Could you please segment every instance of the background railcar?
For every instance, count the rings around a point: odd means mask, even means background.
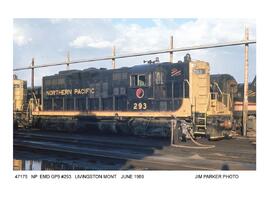
[[[249,91],[248,92],[248,114],[247,129],[252,133],[256,132],[256,75],[253,80],[248,86]],[[239,125],[238,126],[238,127],[242,132],[242,125],[243,109],[244,85],[245,84],[242,83],[238,84],[238,91],[235,93],[234,98],[234,118]]]
[[[241,132],[242,132],[242,128],[243,108],[244,86],[244,83],[237,83],[233,76],[226,74],[214,74],[216,75],[211,75],[211,90],[214,92],[220,91],[231,94],[230,95],[233,100],[233,104],[232,108],[235,128]],[[249,88],[248,95],[248,116],[247,127],[249,131],[256,131],[256,75],[251,83],[249,83],[248,90]]]
[[[16,112],[21,112],[26,109],[27,103],[27,82],[23,80],[18,79],[18,78],[15,74],[13,77],[13,111]]]

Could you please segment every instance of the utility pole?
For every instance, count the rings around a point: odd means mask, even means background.
[[[67,57],[67,61],[66,59],[67,65],[66,71],[67,70],[69,70],[70,60],[70,52],[68,50]]]
[[[246,44],[245,45],[245,50],[244,48],[245,56],[244,61],[245,59],[244,66],[244,90],[243,107],[243,136],[247,136],[247,126],[248,108],[248,46],[250,45]],[[245,39],[246,41],[249,40],[249,31],[247,27],[245,29]]]
[[[169,49],[173,50],[173,36],[171,36],[170,39],[170,48]],[[173,63],[173,51],[171,51],[170,54],[170,62]]]
[[[113,56],[112,61],[112,69],[115,69],[116,65],[115,67],[115,54],[116,56],[115,50],[115,46],[113,46],[112,51],[112,58]]]
[[[35,70],[34,65],[35,67],[34,62],[34,58],[32,58],[32,64],[31,62],[32,69],[31,78],[31,82],[32,94],[34,94],[34,68]]]

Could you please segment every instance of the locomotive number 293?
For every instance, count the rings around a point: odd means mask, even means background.
[[[143,110],[147,109],[147,103],[143,103],[139,102],[141,103],[133,103],[133,110]]]

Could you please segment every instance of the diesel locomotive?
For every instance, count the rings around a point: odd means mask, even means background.
[[[214,74],[216,75],[211,75],[211,91],[213,91],[217,92],[217,91],[229,94],[232,99],[233,109],[233,126],[234,131],[236,131],[242,133],[242,129],[243,109],[244,87],[244,83],[237,83],[237,82],[234,77],[228,74]],[[255,131],[256,133],[256,76],[255,76],[252,82],[248,84],[248,113],[247,128],[249,132]]]
[[[230,135],[232,126],[232,103],[230,93],[226,93],[221,91],[213,91],[210,84],[210,68],[208,62],[197,60],[191,60],[191,56],[187,54],[182,61],[175,63],[164,62],[139,65],[108,70],[103,68],[99,69],[94,68],[90,68],[82,70],[71,70],[61,71],[57,74],[49,76],[43,77],[41,93],[41,107],[35,108],[32,112],[32,126],[38,128],[52,130],[75,131],[92,131],[99,130],[103,132],[109,132],[127,134],[154,136],[169,136],[171,133],[171,120],[175,120],[176,122],[173,132],[179,138],[193,136],[204,136],[211,139],[219,138]]]

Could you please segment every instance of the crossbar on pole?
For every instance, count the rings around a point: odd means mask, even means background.
[[[81,63],[98,61],[109,60],[125,58],[132,57],[149,55],[153,55],[158,54],[175,52],[186,51],[202,49],[214,48],[232,46],[242,45],[251,44],[255,44],[257,40],[244,40],[242,41],[238,41],[222,43],[212,44],[201,45],[189,47],[185,47],[169,49],[153,51],[144,52],[140,53],[134,53],[123,55],[114,56],[100,57],[102,58],[85,59],[75,60],[68,63],[66,62],[62,62],[46,64],[41,65],[29,66],[18,68],[14,68],[13,71],[18,71],[30,69],[35,68],[40,68],[56,66],[62,65],[73,64]]]

